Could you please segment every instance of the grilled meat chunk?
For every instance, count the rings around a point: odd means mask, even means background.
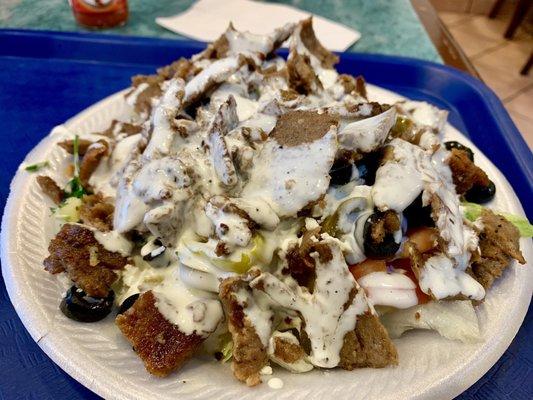
[[[131,344],[144,363],[146,368],[151,374],[162,377],[166,376],[183,366],[193,355],[205,339],[195,334],[187,335],[180,331],[178,327],[167,320],[157,308],[155,295],[150,291],[142,294],[126,312],[117,316],[115,322],[126,338]]]

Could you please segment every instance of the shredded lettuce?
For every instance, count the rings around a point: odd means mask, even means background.
[[[434,330],[447,339],[458,340],[466,343],[475,342],[481,339],[477,316],[470,300],[466,301],[449,301],[431,302],[406,309],[398,310],[382,315],[380,319],[383,324],[392,338],[398,338],[406,331],[414,329]]]
[[[511,223],[519,230],[520,236],[525,237],[533,237],[533,227],[526,218],[519,216],[493,210],[496,213],[500,215],[506,219]],[[475,203],[464,202],[462,203],[463,211],[464,215],[468,220],[473,221],[480,217],[485,207]]]
[[[234,341],[230,340],[229,341],[225,343],[221,350],[222,355],[222,359],[221,360],[223,363],[227,362],[232,358],[233,352],[233,342]]]
[[[65,190],[65,195],[68,197],[73,197],[80,198],[84,196],[87,192],[83,186],[79,177],[79,138],[76,134],[73,141],[73,155],[74,175],[72,179],[67,183],[67,190]]]
[[[67,222],[76,222],[80,221],[79,210],[82,204],[82,200],[76,197],[69,197],[63,201],[60,205],[52,210],[55,216],[56,217],[62,219]]]
[[[45,168],[49,166],[49,162],[48,161],[45,161],[41,162],[29,165],[25,167],[25,170],[29,172],[36,172],[43,168]]]

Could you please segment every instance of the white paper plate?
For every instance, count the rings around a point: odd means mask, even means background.
[[[43,270],[42,261],[47,255],[47,245],[54,232],[54,223],[49,210],[50,203],[43,197],[32,174],[19,169],[13,181],[2,223],[1,242],[2,271],[10,298],[27,330],[47,355],[76,380],[106,399],[274,399],[308,400],[329,398],[342,399],[450,399],[462,392],[482,376],[501,356],[515,335],[527,311],[532,292],[533,270],[525,266],[513,265],[490,291],[485,302],[477,309],[484,341],[476,344],[464,344],[444,339],[432,332],[423,331],[409,332],[396,342],[401,364],[396,368],[319,371],[298,375],[275,369],[274,375],[284,380],[284,389],[272,390],[265,384],[249,389],[233,379],[229,366],[210,360],[193,360],[177,373],[163,379],[151,377],[113,323],[113,315],[98,323],[88,324],[74,322],[63,316],[58,307],[65,290],[64,283]],[[65,124],[71,131],[80,135],[105,129],[111,119],[121,115],[126,107],[119,92],[83,111]],[[476,161],[494,181],[498,189],[492,208],[523,216],[523,210],[507,180],[473,144],[448,124],[446,138],[459,140],[471,147],[476,154]],[[48,136],[28,155],[25,162],[32,163],[48,159],[57,173],[64,160],[64,154],[54,144],[58,138]],[[399,96],[372,86],[370,95],[377,101],[394,102]],[[527,260],[532,260],[531,240],[522,240],[522,250]]]

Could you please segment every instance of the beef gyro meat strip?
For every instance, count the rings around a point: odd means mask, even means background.
[[[85,224],[93,227],[103,232],[109,231],[113,229],[113,218],[114,206],[110,199],[106,199],[100,192],[94,195],[85,195],[82,199],[82,205],[80,206],[79,213],[81,222]]]
[[[315,280],[312,290],[299,286],[295,280],[286,278],[281,279],[268,272],[263,272],[249,283],[257,291],[264,293],[274,307],[281,307],[298,313],[302,318],[306,335],[309,341],[310,353],[308,359],[315,366],[326,368],[331,368],[341,365],[342,347],[352,331],[356,329],[358,317],[367,313],[374,314],[369,306],[364,292],[359,286],[349,271],[341,251],[334,239],[320,236],[316,238],[317,242],[325,247],[321,252],[315,251],[308,254],[315,260]],[[381,326],[382,331],[376,331],[381,346],[374,346],[373,351],[379,351],[380,355],[374,356],[383,360],[391,360],[371,365],[382,366],[395,363],[396,356],[394,346],[381,325],[377,321],[377,326]],[[345,354],[351,354],[347,357],[357,358],[351,353],[356,351],[355,345],[350,345],[349,349],[345,349]],[[350,360],[345,365],[350,366]],[[370,361],[367,366],[371,366]]]
[[[311,111],[294,111],[283,115],[279,118],[274,129],[257,156],[249,179],[242,192],[241,197],[249,199],[261,198],[266,201],[279,216],[293,216],[310,203],[319,199],[326,191],[329,185],[330,177],[328,173],[333,163],[336,151],[336,119],[326,114],[321,114]],[[300,168],[304,163],[308,168]]]
[[[267,203],[259,200],[253,202],[238,198],[228,198],[224,196],[213,196],[207,203],[205,207],[205,214],[213,224],[214,230],[216,236],[224,246],[225,251],[233,250],[237,247],[243,247],[247,246],[256,230],[261,227],[271,231],[279,224],[279,219]]]
[[[287,69],[289,76],[289,87],[298,93],[304,94],[308,94],[316,92],[322,89],[322,85],[311,64],[309,56],[296,53],[289,57],[287,64]]]
[[[270,360],[279,365],[292,372],[300,373],[309,371],[313,369],[313,365],[307,361],[307,354],[297,337],[290,331],[279,332],[277,331],[272,334],[270,339],[268,351]]]
[[[166,82],[172,79],[178,79],[187,80],[200,71],[189,59],[181,58],[168,65],[157,70],[157,74],[149,75],[137,75],[132,78],[132,88],[125,96],[126,100],[134,109],[143,122],[151,115],[153,109],[165,90]],[[123,128],[125,134],[130,133],[131,129],[125,124]]]
[[[322,67],[330,69],[339,62],[339,57],[323,47],[316,37],[312,24],[312,18],[308,18],[308,19],[301,21],[296,28],[294,35],[312,55],[318,59]]]
[[[191,73],[194,73],[196,69],[193,64],[189,59],[181,58],[168,65],[157,69],[157,75],[167,80],[174,78],[180,78],[186,80],[190,77]]]
[[[112,285],[118,277],[115,271],[123,269],[127,263],[127,259],[118,253],[108,251],[96,240],[93,231],[80,225],[65,224],[55,238],[51,240],[48,250],[50,254],[44,261],[44,266],[47,271],[53,274],[66,272],[70,279],[81,289],[91,297],[106,297]]]
[[[266,35],[258,35],[248,32],[243,32],[237,31],[231,23],[226,31],[215,41],[207,46],[204,51],[193,57],[193,60],[216,60],[241,54],[251,58],[259,65],[269,55],[279,48],[284,41],[287,40],[297,24],[289,23],[281,27]]]
[[[376,315],[368,314],[357,315],[357,321],[354,330],[347,333],[340,353],[340,361],[339,366],[346,370],[352,370],[356,368],[382,368],[384,367],[398,365],[398,353],[385,328],[381,323]]]
[[[177,118],[179,113],[183,106],[184,88],[185,83],[181,78],[169,80],[166,90],[162,95],[157,105],[153,110],[150,120],[150,127],[147,133],[147,137],[148,143],[142,157],[143,161],[151,160],[163,157],[170,154],[172,145],[181,135]]]
[[[473,261],[472,268],[472,272],[477,281],[482,284],[485,289],[489,289],[495,282],[511,264],[513,258],[523,265],[526,262],[521,252],[519,243],[520,235],[516,227],[503,217],[495,214],[492,211],[485,209],[480,218],[483,227],[479,234],[480,240],[479,244],[480,254],[478,258]]]
[[[227,101],[222,104],[217,112],[209,130],[208,139],[213,165],[218,178],[224,186],[230,188],[234,186],[238,183],[238,178],[234,164],[224,137],[226,136],[228,132],[236,126],[238,122],[238,118],[236,112],[236,103],[234,97],[230,96]]]
[[[363,98],[368,100],[367,97],[366,83],[363,77],[359,76],[355,77],[347,74],[341,74],[338,79],[344,89],[344,94],[355,94]]]
[[[43,193],[47,195],[57,206],[64,200],[64,192],[52,178],[48,176],[41,175],[36,178],[37,182]]]
[[[286,266],[281,272],[285,274],[289,274],[297,281],[299,285],[312,290],[314,286],[316,277],[315,267],[316,267],[315,259],[309,255],[315,252],[319,255],[319,259],[324,262],[331,258],[331,251],[328,245],[318,242],[316,238],[320,232],[320,228],[316,228],[311,230],[306,230],[303,234],[300,243],[295,244],[288,248],[285,258],[286,260]]]
[[[228,278],[221,283],[219,291],[219,295],[224,307],[228,322],[228,327],[233,339],[233,354],[232,369],[236,378],[250,386],[254,386],[261,383],[260,372],[262,368],[266,365],[268,360],[267,345],[264,338],[259,337],[260,332],[257,331],[250,318],[248,312],[258,309],[250,287],[246,279],[238,277],[233,278]],[[270,312],[265,309],[263,317],[265,317],[266,334],[270,336]]]
[[[474,186],[476,185],[485,187],[489,185],[490,181],[486,173],[482,169],[475,165],[473,161],[470,159],[469,154],[465,151],[457,149],[452,149],[448,161],[449,166],[451,170],[454,184],[458,194],[463,194],[470,190]]]
[[[312,19],[310,18],[298,23],[290,39],[290,52],[287,61],[287,69],[289,77],[289,84],[290,88],[301,94],[309,94],[318,93],[324,90],[323,84],[319,76],[321,70],[332,70],[334,66],[338,61],[338,57],[323,47],[317,39],[312,28]]]
[[[106,130],[96,133],[110,138],[117,138],[120,134],[120,136],[125,137],[141,133],[143,129],[142,125],[121,121],[114,119]],[[70,142],[71,147],[72,145],[72,141],[67,141]],[[83,154],[80,149],[80,154]],[[81,145],[81,139],[80,140],[80,147]],[[71,153],[73,151],[68,151]]]
[[[125,96],[127,101],[134,109],[137,114],[144,120],[149,117],[156,102],[163,94],[165,82],[171,79],[175,79],[180,78],[184,80],[188,79],[199,70],[188,60],[182,58],[169,65],[158,69],[157,74],[151,75],[137,75],[132,78],[132,88]]]
[[[101,140],[90,145],[84,155],[81,161],[79,171],[79,177],[83,186],[85,187],[89,187],[89,180],[92,174],[96,169],[101,161],[109,152],[109,145],[105,140]]]
[[[476,251],[478,244],[476,233],[463,219],[459,201],[446,159],[448,154],[445,150],[432,153],[397,137],[388,144],[389,155],[385,157],[386,161],[377,169],[375,185],[371,188],[375,207],[382,211],[391,210],[402,212],[422,193],[423,205],[431,205],[431,216],[438,230],[442,251],[433,255],[426,260],[420,270],[419,284],[423,292],[437,299],[452,298],[460,295],[475,300],[481,300],[485,295],[484,288],[466,272],[472,254]]]
[[[204,337],[194,334],[187,335],[180,331],[179,327],[169,322],[159,310],[156,304],[156,298],[151,290],[142,294],[126,312],[117,316],[116,324],[142,360],[149,373],[158,376],[163,377],[180,368],[193,356],[205,339]]]
[[[82,156],[86,153],[88,149],[94,142],[86,139],[79,138],[78,141],[78,153],[81,157]],[[69,139],[58,143],[58,144],[61,147],[70,154],[74,154],[74,141],[73,139]]]
[[[163,77],[156,75],[137,75],[132,78],[132,89],[125,95],[127,103],[131,105],[136,113],[144,120],[148,118],[152,110],[154,101],[162,95],[162,85],[165,80]]]
[[[240,68],[246,64],[246,59],[242,56],[238,55],[220,59],[213,62],[186,83],[183,101],[184,107],[188,107],[193,106],[201,100],[204,96],[223,82],[225,81]]]
[[[349,120],[341,121],[339,129],[339,142],[341,149],[351,151],[358,153],[369,153],[383,146],[387,139],[390,131],[396,120],[396,110],[392,107],[379,114],[351,122]],[[365,107],[364,102],[359,109]]]
[[[170,154],[174,142],[182,140],[185,126],[174,120],[181,107],[184,93],[184,83],[182,79],[178,78],[170,81],[167,88],[158,105],[153,112],[151,120],[151,134],[147,145],[142,154],[138,153],[126,166],[119,187],[117,198],[114,225],[118,231],[125,232],[142,225],[167,244],[171,243],[178,231],[182,228],[181,224],[184,213],[185,202],[193,195],[190,188],[192,184],[191,172],[188,166],[175,154]]]

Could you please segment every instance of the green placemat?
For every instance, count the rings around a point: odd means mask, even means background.
[[[362,37],[349,51],[377,53],[413,57],[431,61],[442,62],[436,50],[408,0],[333,0],[329,1],[311,0],[274,0],[273,2],[288,4],[344,24],[361,32]],[[0,0],[0,28],[15,28],[72,31],[88,31],[77,25],[66,0]],[[187,9],[195,0],[129,0],[130,16],[127,24],[122,27],[98,31],[104,33],[183,39],[183,37],[158,26],[155,22],[156,17],[174,15]]]

